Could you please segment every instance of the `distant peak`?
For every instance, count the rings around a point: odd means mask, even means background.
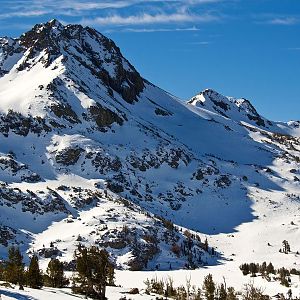
[[[202,96],[206,97],[204,96],[210,96],[208,97],[216,95],[221,95],[221,94],[214,90],[210,88],[206,88],[208,89],[205,89],[199,93],[198,92],[198,96]]]
[[[200,99],[199,100],[203,101],[203,102],[208,100],[213,101],[223,102],[227,103],[228,102],[228,98],[224,96],[216,91],[212,89],[208,88],[199,93],[196,97]]]
[[[47,22],[49,24],[53,26],[63,26],[62,23],[61,23],[56,19],[51,19],[51,20]]]
[[[204,89],[201,93],[200,91],[200,94],[213,94],[211,93],[220,94],[214,90],[210,88],[206,88],[208,89]]]
[[[50,23],[49,24],[57,26],[62,25],[57,19],[53,19],[49,21],[46,23]]]
[[[58,30],[60,31],[64,29],[66,27],[63,24],[56,19],[53,19],[49,21],[40,25],[40,26],[44,28],[48,28]]]

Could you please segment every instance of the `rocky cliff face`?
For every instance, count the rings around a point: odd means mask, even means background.
[[[195,106],[202,107],[220,114],[225,117],[238,121],[244,121],[259,127],[265,128],[269,128],[274,124],[260,115],[258,113],[249,100],[243,98],[239,99],[231,97],[226,97],[211,89],[206,89],[188,101],[188,103]]]
[[[26,251],[38,250],[41,257],[60,256],[67,262],[72,261],[72,252],[78,243],[97,244],[108,249],[112,254],[118,267],[135,269],[154,268],[158,263],[164,268],[180,268],[212,263],[221,258],[211,255],[211,248],[204,245],[205,234],[233,233],[238,225],[254,220],[252,204],[257,199],[249,192],[255,188],[263,192],[280,184],[278,178],[290,189],[299,193],[299,127],[296,122],[286,124],[271,122],[259,115],[248,100],[225,97],[211,90],[205,90],[187,103],[182,102],[145,80],[123,56],[115,43],[91,28],[78,25],[63,25],[53,20],[44,24],[39,24],[18,39],[0,38],[0,202],[0,230],[6,238],[1,242],[3,251],[8,244],[16,242]],[[284,197],[282,190],[276,189],[277,193]],[[221,217],[216,211],[222,211]],[[49,249],[50,242],[54,249]]]

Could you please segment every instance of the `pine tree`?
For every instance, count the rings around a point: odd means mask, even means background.
[[[51,260],[48,265],[46,272],[45,278],[45,282],[48,286],[56,288],[60,288],[65,286],[69,283],[67,279],[64,275],[64,267],[62,262],[61,262],[57,259],[51,259]]]
[[[204,248],[203,248],[207,253],[209,249],[208,242],[208,241],[206,237],[204,244]]]
[[[250,271],[249,268],[249,264],[245,263],[241,265],[240,268],[244,276],[248,275]]]
[[[289,254],[287,253],[290,252],[290,246],[287,240],[285,240],[282,242],[283,246],[283,251],[285,254]]]
[[[289,287],[289,283],[287,277],[288,275],[289,277],[289,271],[286,269],[284,268],[282,268],[278,270],[279,277],[280,281],[281,284],[287,287]]]
[[[227,292],[223,283],[219,286],[218,291],[218,300],[226,300],[227,298]]]
[[[257,272],[258,272],[258,265],[254,263],[250,263],[249,266],[249,270],[251,274],[252,277],[255,277]]]
[[[72,290],[76,293],[84,294],[84,295],[96,298],[96,299],[105,300],[106,286],[113,283],[114,273],[114,269],[112,264],[109,259],[109,254],[104,250],[100,250],[97,246],[93,246],[89,248],[82,247],[76,251],[75,250],[76,268],[77,274],[74,276]]]
[[[215,284],[214,282],[211,274],[208,274],[204,279],[203,288],[205,295],[206,299],[209,300],[214,300],[215,288]]]
[[[275,269],[272,263],[270,262],[268,265],[266,270],[267,274],[275,274]]]
[[[1,261],[0,262],[0,281],[2,281],[6,278],[4,278],[5,270],[5,263]]]
[[[110,286],[114,286],[115,284],[115,273],[114,266],[110,263],[109,262],[107,269],[107,285]]]
[[[288,297],[289,300],[293,299],[292,298],[292,291],[290,288],[287,293]]]
[[[196,288],[196,286],[192,286],[191,291],[191,293],[190,298],[187,299],[194,300],[202,300],[201,290],[200,288]],[[176,296],[175,294],[174,296]],[[177,297],[176,299],[178,299]]]
[[[226,300],[238,300],[238,298],[236,293],[233,287],[229,287],[227,290],[227,295]]]
[[[39,267],[39,263],[38,258],[36,255],[33,255],[30,261],[30,264],[28,269],[26,273],[26,281],[28,286],[32,288],[37,289],[41,288],[43,285],[43,277],[41,271]]]
[[[5,264],[4,279],[8,282],[9,282],[13,284],[19,284],[21,290],[22,288],[23,290],[24,280],[24,268],[23,257],[20,252],[19,248],[15,247],[11,247],[8,251],[8,260]]]
[[[267,267],[267,266],[266,262],[263,262],[259,269],[259,270],[263,277],[266,275]]]

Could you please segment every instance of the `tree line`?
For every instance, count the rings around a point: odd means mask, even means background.
[[[39,268],[39,257],[35,254],[31,256],[29,266],[24,266],[23,257],[18,247],[10,247],[8,251],[8,260],[0,262],[0,280],[16,285],[22,290],[25,286],[30,288],[39,289],[45,286],[59,288],[71,286],[73,293],[83,294],[94,299],[106,300],[106,285],[114,285],[114,266],[107,251],[94,246],[88,248],[81,245],[74,251],[74,260],[76,267],[74,274],[69,279],[65,276],[64,263],[56,258],[51,259],[48,264],[46,271],[44,272]]]
[[[251,276],[252,277],[256,277],[258,273],[260,275],[268,281],[271,281],[271,275],[275,275],[273,276],[272,276],[274,280],[278,280],[283,285],[290,288],[291,280],[290,276],[293,275],[299,275],[300,277],[300,270],[296,270],[295,268],[289,270],[283,267],[278,269],[275,269],[272,263],[267,264],[266,262],[261,263],[263,264],[253,263],[245,263],[240,266],[240,269],[245,277],[246,275],[250,274]]]
[[[166,280],[154,278],[150,280],[148,279],[144,282],[146,286],[146,293],[149,294],[153,293],[163,296],[160,298],[156,298],[159,300],[171,299],[180,300],[187,300],[185,299],[194,300],[240,300],[238,299],[247,300],[270,300],[271,298],[267,295],[264,294],[263,289],[255,287],[252,283],[246,284],[242,292],[236,292],[233,287],[228,287],[224,278],[224,283],[218,284],[214,282],[212,274],[208,274],[204,279],[202,284],[202,288],[197,287],[191,284],[191,279],[189,278],[186,279],[186,284],[178,287],[174,287],[173,281],[171,277],[168,277]]]

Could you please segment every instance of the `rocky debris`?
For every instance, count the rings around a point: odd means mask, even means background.
[[[84,151],[83,149],[79,147],[75,147],[73,148],[69,147],[62,150],[55,154],[55,161],[59,164],[61,164],[67,166],[74,165],[79,159],[81,155]]]
[[[50,109],[57,117],[62,118],[68,121],[73,124],[77,123],[81,123],[80,119],[79,118],[75,112],[73,111],[72,107],[68,104],[57,103],[51,105]]]
[[[16,236],[17,231],[14,229],[10,227],[3,225],[0,224],[0,244],[4,246],[4,247],[8,247],[9,243],[9,240],[13,240]]]
[[[51,247],[47,248],[43,248],[38,250],[38,254],[40,257],[49,258],[58,258],[56,257],[61,256],[61,251],[56,248],[57,247]]]
[[[209,164],[202,164],[198,169],[193,175],[197,180],[201,180],[204,179],[204,176],[208,176],[217,175],[220,173],[219,169],[217,168],[215,163],[211,161],[210,160]],[[197,174],[199,179],[196,178]],[[202,177],[203,175],[203,179]]]
[[[30,132],[40,135],[43,133],[47,133],[51,131],[51,128],[46,124],[45,120],[40,117],[24,116],[21,114],[10,109],[7,114],[0,114],[0,132],[7,138],[10,131],[18,135],[26,137]]]
[[[104,247],[105,248],[110,247],[114,249],[122,249],[126,247],[129,243],[128,239],[125,238],[124,232],[113,229],[114,230],[110,230],[106,231],[106,233],[102,235],[100,240],[96,241],[96,242],[100,247]]]
[[[124,190],[124,189],[123,185],[122,185],[118,183],[113,180],[109,180],[111,179],[107,180],[107,188],[111,191],[118,194],[123,192]]]
[[[17,177],[19,177],[20,181],[29,182],[34,183],[32,182],[37,182],[41,180],[41,177],[37,174],[31,171],[27,165],[20,163],[14,159],[11,155],[3,156],[5,155],[0,155],[0,169],[4,175],[8,176],[15,177],[16,182],[18,180]]]
[[[97,106],[92,106],[88,109],[90,114],[92,118],[100,128],[110,126],[114,123],[121,125],[123,124],[123,119],[118,116],[115,112],[113,112],[107,108],[102,107],[100,104],[95,105]]]
[[[85,157],[86,159],[91,161],[91,163],[95,168],[95,170],[101,174],[107,174],[112,171],[117,172],[121,170],[122,166],[122,165],[121,161],[119,157],[110,155],[106,152],[105,153],[104,149],[98,148],[99,149],[95,149],[95,151],[90,151],[86,153]]]
[[[231,184],[232,183],[231,180],[230,180],[228,175],[222,175],[217,179],[216,178],[215,183],[217,187],[222,188],[229,187]]]
[[[95,191],[88,189],[84,189],[73,187],[71,189],[66,196],[66,198],[71,205],[75,208],[78,209],[83,208],[87,206],[92,204],[96,205],[102,198],[104,195],[99,191]]]
[[[1,183],[0,186],[0,204],[1,206],[5,205],[11,207],[16,204],[21,204],[22,212],[30,212],[33,214],[37,214],[41,215],[52,212],[55,213],[68,213],[64,200],[54,191],[49,188],[46,194],[39,195],[29,190],[24,192],[17,188],[10,188],[7,184]]]
[[[161,116],[168,116],[172,115],[171,113],[167,111],[160,108],[156,108],[155,110],[155,114]]]
[[[132,153],[126,160],[130,163],[133,168],[138,169],[143,172],[151,168],[158,168],[165,163],[176,170],[182,161],[186,166],[191,162],[191,158],[189,154],[183,149],[179,148],[168,148],[169,144],[165,146],[161,145],[156,148],[155,152],[151,151],[147,149],[143,150],[142,155],[132,151]]]
[[[202,171],[203,170],[198,169],[200,170],[198,170],[193,174],[193,178],[194,178],[199,181],[204,179],[204,175]]]
[[[133,294],[134,295],[139,294],[139,289],[137,288],[133,288],[129,290],[128,293],[129,294]]]
[[[255,121],[255,123],[259,126],[265,127],[266,126],[264,120],[259,116],[253,116],[249,114],[247,114],[248,118],[251,120]]]

